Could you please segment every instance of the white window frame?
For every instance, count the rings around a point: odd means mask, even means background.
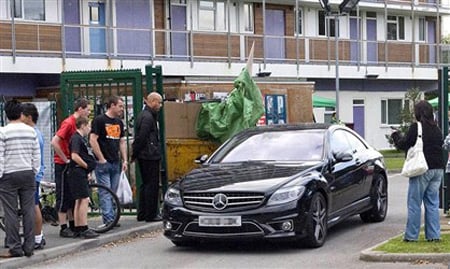
[[[295,29],[296,33],[294,33],[298,36],[302,36],[304,33],[304,15],[303,8],[301,7],[299,7],[297,11],[298,17],[295,18]]]
[[[46,17],[45,8],[45,0],[13,0],[14,8],[14,14],[13,14],[15,19],[29,20],[32,21],[45,21]],[[42,6],[40,7],[36,7],[39,8],[42,13],[43,14],[37,14],[29,13],[34,4],[35,6],[37,2],[39,5],[41,2]],[[35,15],[39,16],[39,18],[38,19]]]
[[[427,22],[425,17],[419,17],[418,22],[418,41],[423,42],[427,41],[426,40],[427,34]]]
[[[400,117],[397,121],[397,119],[390,119],[389,116],[390,115],[389,110],[389,106],[390,108],[389,102],[394,101],[398,102],[399,100],[401,105],[399,106],[394,104],[390,107],[398,107],[398,111],[393,111],[397,113],[393,114],[400,116],[400,114],[404,106],[404,100],[400,98],[388,98],[386,99],[381,99],[380,105],[381,107],[380,112],[381,110],[381,124],[384,125],[398,125],[402,124],[402,120]]]
[[[197,12],[198,16],[198,29],[206,31],[227,31],[228,24],[227,22],[228,16],[227,14],[228,10],[227,6],[227,2],[223,0],[198,0],[198,8]],[[206,17],[200,14],[204,12],[211,12],[212,14],[213,25],[208,25],[201,20]],[[218,13],[218,3],[223,5],[224,8],[222,16],[224,21],[222,23],[223,27],[220,27],[218,20],[220,17]],[[209,2],[213,5],[210,7],[202,6],[202,2]]]
[[[335,19],[331,17],[327,17],[325,11],[321,10],[318,10],[318,17],[317,15],[318,21],[318,26],[317,30],[318,32],[318,36],[324,36],[335,37]],[[324,28],[325,33],[321,33],[320,24],[321,26],[321,18],[323,14],[323,24],[325,28],[325,30]]]
[[[405,19],[403,16],[389,15],[387,16],[386,31],[386,36],[387,40],[395,40],[393,41],[405,40]],[[395,38],[389,35],[389,27],[390,25],[395,27]]]
[[[242,14],[243,18],[243,26],[244,32],[254,33],[254,7],[253,3],[243,3],[243,10]]]

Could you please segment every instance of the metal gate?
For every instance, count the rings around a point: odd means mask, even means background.
[[[92,106],[94,113],[91,114],[92,119],[96,116],[105,112],[106,108],[104,102],[108,96],[114,95],[122,97],[124,101],[125,108],[123,121],[124,121],[126,140],[128,152],[130,152],[135,125],[133,121],[143,108],[143,97],[155,90],[153,81],[156,80],[156,89],[163,97],[161,67],[146,66],[146,82],[143,89],[142,73],[140,69],[126,70],[91,71],[69,72],[63,72],[61,75],[61,96],[57,97],[57,102],[61,104],[61,111],[58,111],[58,123],[68,116],[73,113],[73,104],[75,99],[82,97],[88,99]],[[135,201],[139,200],[138,193],[136,186],[140,186],[141,180],[138,168],[129,164],[129,175],[130,183],[133,189]],[[167,179],[165,175],[165,161],[162,161],[161,178],[163,189],[162,193],[164,193],[167,187]],[[164,138],[164,116],[160,115],[160,121],[161,137]],[[165,145],[165,140],[161,139],[162,145]],[[162,159],[165,160],[165,151]]]

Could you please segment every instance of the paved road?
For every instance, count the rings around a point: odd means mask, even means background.
[[[344,269],[377,268],[395,269],[402,268],[436,268],[443,269],[449,266],[445,264],[377,263],[366,262],[359,260],[361,250],[368,248],[402,232],[406,216],[406,201],[407,179],[394,175],[389,178],[389,211],[385,223],[365,224],[356,216],[331,229],[326,244],[321,248],[317,249],[295,248],[283,245],[261,244],[245,244],[211,245],[195,248],[181,248],[173,246],[170,242],[162,236],[161,231],[153,233],[148,233],[139,238],[105,246],[94,250],[82,252],[30,267],[31,268],[126,268],[266,268],[340,268]]]

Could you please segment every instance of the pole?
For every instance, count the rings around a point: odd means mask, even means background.
[[[335,24],[335,77],[336,97],[336,108],[335,106],[336,114],[336,119],[338,123],[340,119],[339,106],[339,33],[339,29],[338,24],[339,14],[336,13],[334,16]]]

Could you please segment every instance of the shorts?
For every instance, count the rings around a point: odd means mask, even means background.
[[[75,200],[80,199],[88,198],[89,196],[88,181],[88,175],[87,170],[80,167],[72,167],[74,168],[70,168],[67,174],[67,182],[71,192],[72,196]]]
[[[39,205],[40,201],[40,182],[36,181],[35,184],[36,184],[35,197],[35,205]]]
[[[56,195],[56,207],[59,212],[66,213],[70,209],[74,209],[75,201],[72,196],[68,184],[66,184],[65,175],[68,166],[64,164],[55,164],[55,173]]]

